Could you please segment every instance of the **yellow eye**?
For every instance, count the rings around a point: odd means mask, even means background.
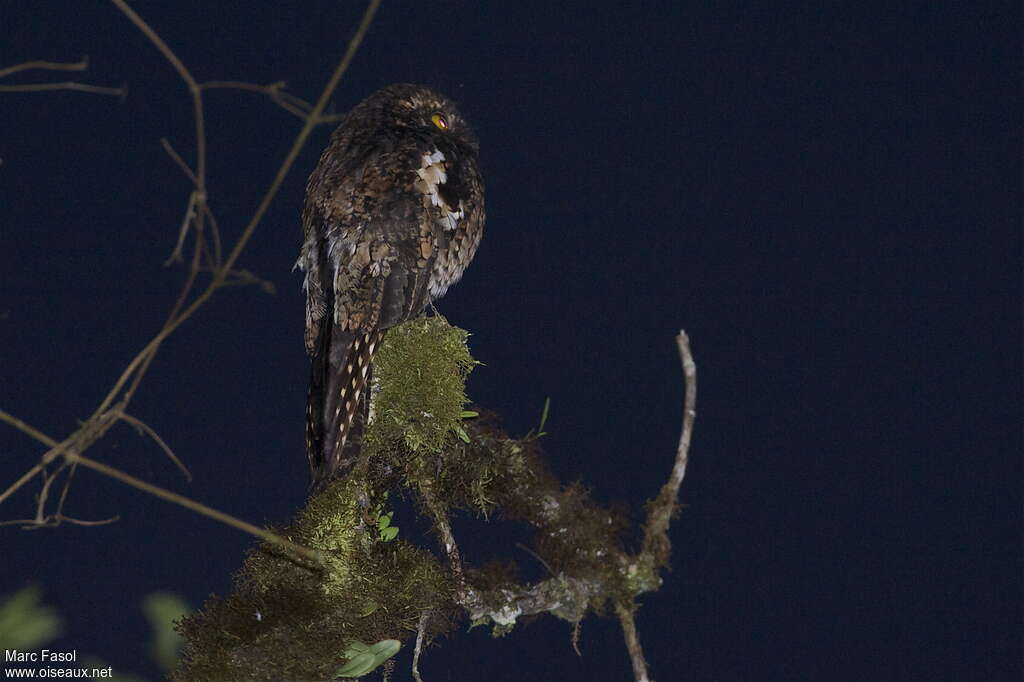
[[[448,123],[446,119],[443,115],[439,113],[432,114],[431,120],[438,129],[444,130],[448,130]]]

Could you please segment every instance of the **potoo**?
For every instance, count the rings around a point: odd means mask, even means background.
[[[417,316],[458,281],[479,247],[485,217],[482,180],[478,169],[478,140],[451,100],[426,87],[398,83],[377,91],[351,110],[333,134],[308,182],[303,213],[304,240],[297,266],[305,273],[306,311],[305,347],[312,360],[306,419],[306,445],[314,486],[320,487],[352,465],[344,447],[367,387],[372,355],[387,329]]]

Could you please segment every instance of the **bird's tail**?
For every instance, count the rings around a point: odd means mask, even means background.
[[[355,452],[346,458],[345,446],[362,405],[369,381],[372,357],[384,335],[385,330],[374,330],[369,332],[352,334],[335,334],[330,343],[335,348],[321,348],[314,360],[307,406],[307,451],[310,461],[314,488],[319,488],[351,467]],[[337,349],[348,344],[342,353],[337,353]]]

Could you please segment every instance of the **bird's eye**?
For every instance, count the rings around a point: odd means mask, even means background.
[[[447,130],[449,126],[447,120],[441,113],[436,113],[431,116],[431,120],[437,128],[443,130]]]

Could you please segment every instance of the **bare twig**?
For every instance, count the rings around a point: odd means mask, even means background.
[[[43,516],[42,509],[49,488],[62,468],[79,464],[146,492],[252,534],[318,564],[322,563],[318,553],[290,542],[270,532],[86,457],[82,453],[105,433],[119,418],[147,430],[176,463],[181,464],[154,432],[138,420],[124,413],[162,342],[210,298],[216,290],[230,281],[260,281],[255,276],[234,266],[277,192],[313,128],[326,120],[322,113],[359,47],[380,4],[380,0],[371,0],[356,32],[316,103],[304,116],[304,124],[257,208],[225,261],[221,262],[219,235],[214,235],[215,256],[212,282],[186,307],[185,303],[197,274],[201,270],[200,254],[204,252],[203,227],[206,218],[214,222],[206,200],[206,146],[202,88],[184,64],[155,31],[123,0],[110,0],[143,33],[180,75],[192,95],[196,134],[196,165],[194,170],[165,142],[164,147],[195,185],[184,223],[186,227],[190,222],[195,226],[196,243],[189,275],[165,324],[149,343],[132,359],[93,413],[68,439],[60,443],[0,409],[0,419],[50,447],[40,460],[0,495],[0,504],[34,477],[43,474],[43,489],[36,522],[59,523],[61,519],[84,524],[96,524],[59,515]],[[85,60],[80,64],[70,65],[36,61],[5,68],[0,76],[31,68],[55,68],[59,70],[80,70],[86,67]],[[269,85],[278,101],[300,108],[305,102]],[[48,474],[45,467],[60,456],[66,460],[55,474]],[[59,506],[63,504],[68,489],[66,482]],[[62,84],[47,84],[47,90]],[[111,408],[120,393],[120,399],[115,407]]]
[[[634,617],[635,608],[620,604],[616,604],[616,612],[622,627],[633,670],[635,682],[654,682],[648,677],[647,664],[641,646],[636,628]]]
[[[37,504],[36,519],[37,523],[42,524],[47,516],[44,513],[45,508],[49,495],[50,488],[60,474],[67,466],[67,461],[60,463],[55,472],[45,474],[43,484],[37,496]]]
[[[662,542],[666,535],[677,500],[679,488],[685,475],[696,412],[697,372],[685,331],[681,330],[676,340],[684,375],[685,393],[682,428],[674,465],[668,481],[666,482],[655,501],[650,507],[643,544],[643,553],[652,553],[656,544]]]
[[[95,525],[116,520],[92,521],[77,519],[63,513],[73,474],[80,465],[143,491],[252,534],[291,553],[321,564],[318,553],[285,540],[281,537],[177,494],[148,483],[82,454],[117,421],[125,421],[151,436],[176,464],[182,465],[167,445],[142,421],[126,414],[125,410],[164,340],[222,286],[238,283],[260,282],[265,288],[270,285],[246,270],[235,267],[241,254],[289,171],[313,127],[338,117],[324,115],[325,107],[363,38],[380,2],[376,0],[370,2],[358,31],[314,107],[282,91],[283,84],[267,86],[264,92],[286,110],[303,117],[304,125],[268,190],[226,259],[222,261],[220,240],[215,220],[207,202],[206,183],[206,146],[202,93],[203,89],[182,62],[149,25],[122,0],[111,0],[173,66],[187,85],[193,100],[196,135],[196,161],[194,170],[165,142],[165,148],[194,184],[175,253],[180,259],[189,226],[194,227],[195,245],[187,279],[164,325],[149,343],[133,358],[91,416],[68,438],[60,443],[6,413],[4,420],[50,447],[39,461],[0,497],[1,502],[38,475],[43,478],[36,518],[27,523],[32,527],[55,526],[64,521],[82,525]],[[68,469],[55,514],[45,515],[46,500],[63,469]],[[203,271],[203,257],[208,258],[213,279],[195,298],[189,298],[198,272]],[[19,89],[55,89],[67,84],[47,84],[38,86],[10,86]],[[212,240],[213,256],[207,251],[207,237]],[[212,231],[212,235],[203,235],[206,220]],[[104,90],[93,86],[84,88],[98,93]],[[54,471],[48,466],[63,457]]]
[[[0,527],[14,525],[20,525],[22,529],[29,530],[41,527],[37,519],[12,519],[14,520],[0,521]],[[54,525],[53,523],[48,525]]]
[[[186,83],[190,89],[198,89],[198,85],[187,68],[156,32],[135,12],[128,5],[124,0],[111,0],[139,29],[157,48],[172,65]]]
[[[22,71],[29,70],[76,71],[84,71],[88,69],[88,57],[84,56],[79,62],[55,62],[39,60],[30,61],[0,69],[0,78]]]
[[[318,100],[293,144],[267,192],[223,266],[222,270],[224,274],[232,268],[270,204],[308,137],[319,122],[320,116],[334,92],[341,78],[348,68],[365,35],[382,0],[371,0],[359,26],[344,55],[321,94]]]
[[[421,615],[418,625],[417,634],[412,665],[412,674],[415,682],[423,682],[418,667],[419,660],[421,653],[430,612],[425,610]]]
[[[40,462],[0,496],[0,502],[7,497],[29,480],[54,458],[61,455],[72,465],[79,464],[141,490],[251,534],[319,565],[322,563],[319,552],[291,542],[271,532],[186,497],[141,480],[117,469],[86,457],[76,452],[66,443],[58,443],[48,436],[0,409],[0,420],[19,424],[20,429],[52,448],[42,457]],[[54,477],[48,477],[44,482],[44,493],[52,481]]]
[[[685,474],[696,413],[695,411],[697,384],[696,366],[690,349],[688,335],[681,329],[677,339],[677,344],[684,373],[686,389],[683,424],[680,440],[677,450],[677,455],[670,480],[673,492],[677,493]]]
[[[32,467],[0,495],[0,504],[38,474],[45,471],[45,467],[62,453],[65,444],[60,444],[45,434],[31,426],[22,420],[0,409],[0,421],[4,421],[10,425],[51,448],[48,452],[43,455],[39,462]]]
[[[696,367],[685,331],[681,330],[676,339],[684,376],[685,392],[682,428],[674,465],[668,481],[663,486],[658,496],[650,505],[641,554],[628,564],[628,571],[635,572],[642,566],[655,567],[667,560],[669,548],[667,533],[673,512],[677,503],[678,493],[685,474],[695,418],[697,382]],[[632,604],[627,605],[620,602],[615,607],[622,629],[631,660],[636,682],[650,682],[634,618],[636,607]]]
[[[19,519],[4,521],[0,522],[0,526],[20,525],[23,530],[37,530],[43,528],[54,528],[59,526],[65,522],[75,525],[89,527],[93,527],[112,524],[120,520],[120,516],[116,515],[106,519],[94,520],[87,520],[79,519],[61,514],[53,514],[47,516],[41,520],[35,519]]]
[[[210,81],[200,84],[201,89],[233,89],[254,92],[267,95],[273,101],[285,110],[301,119],[306,119],[312,109],[312,105],[300,98],[284,91],[286,84],[283,80],[266,85],[261,85],[253,83],[238,81]]]
[[[193,171],[172,146],[166,138],[161,138],[161,145],[168,154],[189,178],[193,184],[198,185],[199,183],[198,179]]]
[[[201,251],[207,193],[206,188],[206,145],[204,112],[201,89],[189,70],[156,32],[123,0],[110,0],[150,41],[173,67],[185,83],[192,98],[196,141],[196,164],[193,176],[196,194],[192,223],[197,237],[192,269],[167,321],[162,332],[177,319],[178,313],[190,293],[196,274],[195,268]],[[158,334],[134,359],[120,377],[115,389],[111,390],[90,418],[91,420],[104,413],[127,380],[132,377],[132,383],[122,398],[122,409],[126,407],[148,369],[163,339],[168,334]]]
[[[545,567],[550,575],[554,576],[555,574],[550,565],[538,554],[530,548],[522,543],[516,542],[515,546],[529,554]]]
[[[124,98],[127,93],[127,85],[123,84],[119,88],[99,86],[71,81],[48,83],[6,84],[0,85],[0,93],[33,92],[66,90],[113,96]],[[39,60],[30,61],[0,69],[0,78],[24,71],[36,69],[55,71],[85,71],[88,67],[88,58],[84,57],[78,62],[54,62]]]
[[[248,270],[243,269],[230,271],[230,278],[225,281],[222,286],[226,287],[237,286],[256,286],[266,293],[272,295],[276,294],[276,287],[273,282],[260,277]],[[214,272],[210,269],[203,269],[203,271]]]
[[[0,409],[0,421],[3,421],[26,434],[38,441],[51,447],[56,447],[57,443],[44,433],[18,418]]]
[[[182,261],[182,251],[189,226],[192,225],[195,219],[195,208],[198,198],[198,191],[192,191],[189,196],[189,200],[178,233],[178,237],[174,248],[169,256],[164,262],[164,266],[166,267],[174,263]]]
[[[32,92],[66,90],[121,97],[126,97],[127,89],[125,84],[118,88],[99,86],[69,81],[52,83],[40,83],[13,85],[0,85],[0,92]]]
[[[214,252],[213,257],[213,262],[216,267],[220,267],[222,262],[222,250],[219,225],[208,203],[203,206],[210,225],[210,232],[212,239]]]
[[[359,47],[382,0],[371,0],[360,24],[345,53],[328,82],[276,174],[272,182],[236,244],[223,264],[219,273],[203,292],[183,311],[168,323],[136,356],[125,369],[95,412],[100,413],[107,409],[125,384],[150,353],[154,352],[158,346],[212,296],[231,270],[279,189],[309,135],[320,120],[320,116]],[[127,7],[123,0],[110,0],[140,21],[146,35],[152,34],[152,30]],[[198,178],[203,178],[204,167],[201,163],[196,172]],[[169,54],[169,49],[156,37],[158,42]],[[196,85],[189,73],[187,80],[190,84]],[[175,56],[172,63],[181,64]]]
[[[63,511],[66,500],[70,487],[71,482],[77,469],[77,464],[72,464],[70,465],[58,503],[56,514],[61,515]]]
[[[203,237],[203,222],[192,215],[192,222],[195,226],[195,237],[191,265],[182,287],[166,319],[165,324],[174,319],[185,304],[191,292],[198,275],[200,257],[205,248],[205,241]],[[158,344],[152,347],[144,357],[141,365],[132,378],[132,382],[124,392],[119,403],[119,409],[123,412],[133,397],[150,366],[159,348]],[[102,417],[104,413],[97,411],[92,417]],[[192,193],[198,197],[198,189]]]
[[[6,489],[0,496],[0,504],[19,489],[43,470],[43,466],[41,463],[37,463]]]
[[[179,469],[185,476],[187,481],[191,482],[192,478],[191,472],[181,461],[163,439],[147,424],[141,420],[123,412],[119,412],[120,419],[130,424],[136,428],[141,435],[148,435],[154,440],[167,456]]]
[[[441,537],[444,549],[453,572],[460,585],[464,585],[464,576],[460,554],[447,515],[437,502],[433,494],[431,481],[420,481],[419,489],[428,511],[433,518],[437,529]]]
[[[66,453],[66,457],[86,467],[131,486],[211,518],[260,538],[271,544],[304,558],[318,565],[323,563],[319,552],[291,542],[272,532],[249,523],[186,497],[151,484],[112,467],[78,454]]]
[[[54,517],[60,522],[65,522],[80,526],[93,527],[107,525],[114,523],[120,520],[120,515],[115,515],[106,519],[90,521],[78,519],[61,514],[59,514]]]

